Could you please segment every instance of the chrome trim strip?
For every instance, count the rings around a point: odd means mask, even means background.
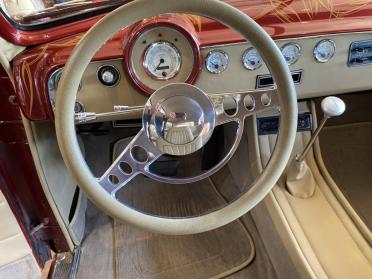
[[[265,78],[272,78],[272,75],[270,74],[266,74],[262,75],[258,75],[256,78],[256,89],[260,89],[267,88],[271,87],[275,85],[275,81],[273,84],[269,84],[264,86],[260,85],[260,81]],[[294,79],[294,84],[299,85],[297,84],[301,84],[302,80],[302,76],[304,71],[302,68],[301,70],[297,70],[291,71],[292,76],[292,78],[294,74],[300,74],[299,81],[295,81]]]
[[[73,258],[72,260],[71,269],[69,277],[69,279],[76,279],[77,277],[78,270],[80,262],[81,253],[81,249],[80,246],[76,246],[74,250]]]

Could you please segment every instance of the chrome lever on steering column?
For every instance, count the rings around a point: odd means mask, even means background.
[[[127,106],[115,105],[114,107],[114,111],[101,113],[89,112],[75,113],[75,123],[78,124],[87,123],[95,121],[97,122],[100,121],[107,121],[108,117],[111,120],[118,120],[122,119],[131,114],[142,114],[144,106],[135,106],[131,107]]]

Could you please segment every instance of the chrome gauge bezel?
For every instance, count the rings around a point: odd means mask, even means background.
[[[216,49],[218,50],[212,50],[208,53],[206,57],[205,62],[206,69],[207,69],[209,73],[215,74],[219,74],[223,72],[227,69],[229,62],[229,56],[225,51]],[[208,64],[208,61],[210,58],[214,53],[218,53],[222,54],[225,58],[226,60],[226,64],[222,66],[224,67],[221,69],[210,68]]]
[[[313,52],[313,56],[316,61],[320,63],[326,63],[331,60],[334,55],[336,51],[336,45],[334,41],[329,39],[325,39],[320,41],[315,45]],[[322,44],[323,43],[331,43],[331,44],[333,47],[333,53],[327,59],[323,59],[318,57],[316,51],[317,53],[317,48],[318,48],[320,44]]]
[[[302,54],[301,51],[301,47],[296,43],[291,42],[289,43],[284,44],[281,48],[281,52],[283,56],[284,58],[284,56],[283,52],[286,47],[290,46],[294,46],[298,49],[298,53],[299,53],[295,60],[289,63],[286,59],[286,62],[288,66],[295,64],[298,61]]]
[[[263,60],[260,54],[257,50],[257,49],[253,47],[249,47],[249,48],[245,50],[242,56],[242,63],[245,69],[253,71],[259,68],[263,65]],[[248,54],[248,53],[253,50],[256,51],[257,55],[259,56],[260,60],[259,64],[256,66],[249,65],[245,63],[245,58]]]
[[[147,74],[152,78],[156,80],[168,80],[174,78],[179,72],[181,68],[182,64],[182,57],[180,52],[176,46],[172,43],[168,41],[158,41],[151,43],[146,49],[144,54],[143,55],[143,66]],[[158,46],[163,46],[165,45],[173,49],[176,55],[177,62],[176,67],[172,74],[168,75],[165,77],[160,77],[153,74],[149,69],[149,63],[147,59],[145,58],[148,56],[151,49]]]

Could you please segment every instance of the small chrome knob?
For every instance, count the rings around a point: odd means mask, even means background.
[[[110,65],[104,65],[99,68],[97,72],[97,77],[100,82],[104,85],[109,87],[114,86],[118,84],[120,78],[120,74],[119,72],[114,66]]]
[[[115,81],[115,77],[113,73],[114,72],[112,72],[108,70],[107,70],[102,73],[102,80],[106,83],[110,84],[114,82]]]
[[[342,115],[345,111],[346,107],[344,102],[339,98],[338,97],[330,96],[331,97],[327,97],[322,100],[321,105],[322,111],[324,112],[324,116],[328,118]]]

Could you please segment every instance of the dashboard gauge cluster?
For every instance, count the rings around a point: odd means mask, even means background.
[[[228,53],[220,49],[211,49],[205,59],[205,66],[209,73],[217,74],[221,73],[227,69],[229,63],[234,63],[237,61],[230,61]],[[316,44],[313,50],[313,56],[316,61],[321,63],[325,63],[329,61],[334,55],[336,51],[336,46],[333,41],[328,39],[324,39],[316,43]],[[253,47],[248,47],[243,53],[241,57],[241,62],[244,68],[248,70],[253,71],[259,69],[264,63],[263,59],[257,49]],[[302,51],[300,45],[294,42],[288,42],[281,47],[281,52],[288,66],[295,64],[301,57]],[[311,55],[310,53],[307,54]]]
[[[211,73],[216,74],[222,73],[228,66],[229,62],[229,55],[224,51],[219,49],[215,49],[210,51],[206,57],[205,62],[206,69]],[[264,62],[260,54],[257,49],[253,47],[248,47],[244,52],[241,58],[242,65],[245,69],[253,71],[261,67]],[[298,61],[301,55],[301,49],[299,45],[295,43],[286,43],[281,49],[282,54],[288,65],[291,65]]]
[[[328,62],[333,56],[335,54],[336,48],[335,43],[331,40],[326,39],[319,42],[317,44],[314,49],[313,55],[314,55],[315,60],[319,62],[324,63]]]
[[[206,67],[209,72],[214,74],[218,74],[224,71],[225,71],[228,66],[229,61],[229,57],[227,53],[221,50],[214,50],[210,52],[209,52],[206,59]]]

